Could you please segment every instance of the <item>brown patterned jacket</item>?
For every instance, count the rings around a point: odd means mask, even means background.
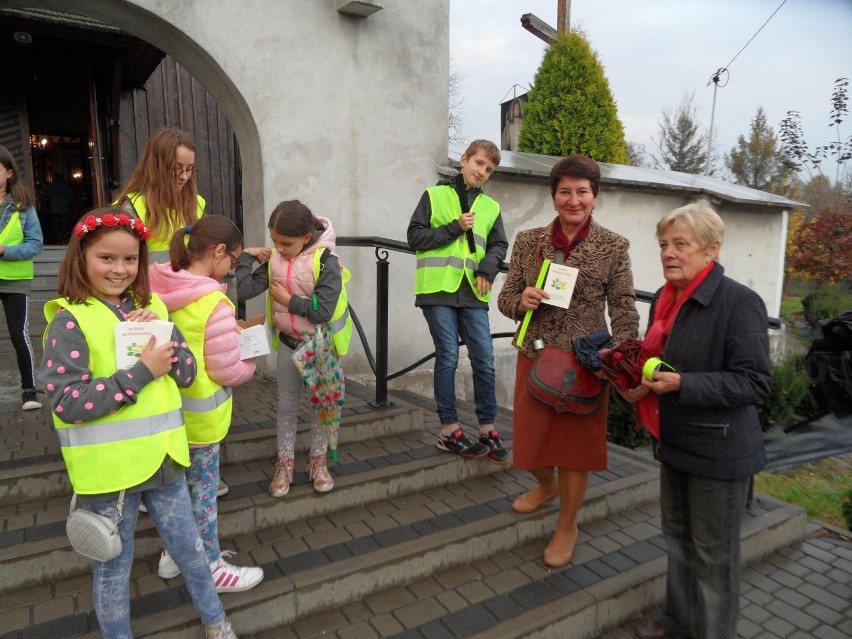
[[[569,310],[543,304],[533,315],[523,345],[517,345],[517,331],[512,343],[530,358],[534,357],[533,341],[540,336],[547,344],[568,351],[572,351],[575,340],[580,336],[607,329],[604,312],[608,306],[614,344],[637,336],[639,317],[635,307],[635,294],[628,250],[629,244],[627,239],[597,224],[593,218],[588,236],[573,251],[565,264],[578,268],[579,273]],[[519,232],[512,248],[508,277],[498,297],[498,308],[502,314],[519,322],[523,319],[524,312],[517,310],[525,287],[535,285],[540,268],[542,257],[535,254],[537,241],[543,235],[541,250],[543,258],[555,260],[555,251],[550,238],[557,218],[547,226]]]

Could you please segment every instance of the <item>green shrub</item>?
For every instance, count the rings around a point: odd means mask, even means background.
[[[806,396],[810,396],[809,381],[805,368],[805,357],[802,353],[790,357],[780,364],[772,366],[772,388],[769,396],[760,407],[759,412],[762,430],[767,431],[773,426],[786,427],[800,406],[807,406]]]
[[[592,49],[585,34],[575,28],[553,39],[546,51],[530,91],[520,139],[521,151],[562,157],[574,154],[584,154],[598,161],[622,164],[629,163],[623,126],[618,116],[617,106],[597,53]]]
[[[608,441],[626,448],[634,449],[650,443],[651,439],[644,427],[636,431],[637,416],[635,407],[626,401],[610,386],[609,392],[608,433]]]
[[[802,300],[803,313],[807,322],[813,327],[817,327],[820,321],[833,318],[852,307],[852,295],[846,294],[841,286],[832,284],[822,286],[814,292],[806,296]]]
[[[852,488],[843,495],[841,506],[841,510],[847,527],[852,532]]]

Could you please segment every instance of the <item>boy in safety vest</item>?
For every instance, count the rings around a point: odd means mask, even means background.
[[[470,459],[488,456],[491,462],[505,464],[508,455],[494,426],[496,412],[495,373],[488,310],[492,284],[506,255],[508,246],[498,203],[483,193],[481,188],[499,164],[501,155],[495,144],[486,140],[474,140],[460,158],[461,170],[454,180],[442,181],[426,190],[416,207],[408,228],[407,241],[417,252],[415,304],[423,310],[435,347],[434,393],[442,429],[437,441],[438,448]],[[458,342],[460,337],[467,347],[473,373],[476,413],[480,427],[478,441],[469,440],[459,424],[456,408],[455,379],[459,353]]]

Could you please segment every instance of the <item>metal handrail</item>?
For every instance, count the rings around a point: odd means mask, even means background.
[[[388,373],[389,337],[389,270],[388,251],[412,254],[417,253],[405,242],[374,236],[341,236],[336,239],[337,246],[374,248],[377,259],[376,353],[374,355],[361,324],[351,304],[349,310],[353,320],[353,324],[363,347],[369,364],[376,378],[376,389],[374,407],[379,408],[394,406],[388,399],[387,383],[391,380],[406,374],[436,356],[434,351],[430,354],[394,373]],[[655,294],[647,291],[636,290],[636,300],[651,304]],[[514,332],[491,333],[492,338],[510,338],[514,336]],[[780,328],[781,322],[776,318],[769,318],[769,327]],[[508,264],[503,262],[498,270],[504,273],[508,272]],[[464,345],[463,340],[459,340],[459,346]]]

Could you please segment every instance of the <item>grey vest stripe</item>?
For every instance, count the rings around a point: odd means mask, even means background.
[[[333,334],[342,331],[350,314],[347,306],[343,314],[338,319],[333,322],[329,322],[329,328]]]
[[[486,251],[487,246],[487,242],[485,238],[477,234],[473,234],[474,240],[476,245]]]
[[[152,263],[169,264],[170,260],[169,250],[165,250],[163,251],[149,251],[148,255],[148,259],[149,263],[154,264]]]
[[[198,413],[211,412],[227,401],[233,395],[233,388],[225,386],[221,388],[212,395],[205,398],[193,398],[185,396],[182,397],[182,405],[184,411]]]
[[[464,261],[460,258],[453,256],[447,257],[434,257],[418,258],[417,263],[417,268],[424,268],[428,267],[441,268],[448,266],[451,266],[460,270],[464,269]]]
[[[466,268],[471,271],[474,272],[478,269],[479,262],[478,262],[471,258],[467,258],[465,264],[466,264]]]
[[[167,413],[152,416],[129,420],[95,424],[85,424],[70,426],[66,428],[57,428],[56,433],[62,447],[71,447],[111,443],[150,436],[183,427],[184,423],[182,412],[179,408]]]

